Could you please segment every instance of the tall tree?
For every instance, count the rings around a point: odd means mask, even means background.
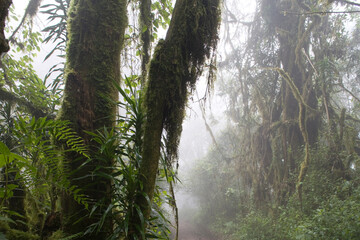
[[[120,81],[120,52],[122,48],[125,28],[127,24],[126,9],[127,4],[126,0],[72,0],[70,5],[68,24],[68,42],[66,68],[66,80],[63,100],[58,119],[70,121],[75,131],[81,136],[92,152],[97,150],[86,131],[93,131],[114,127],[116,112],[116,102],[119,94],[113,84]],[[77,233],[85,231],[88,226],[100,219],[111,199],[111,181],[96,175],[96,170],[106,171],[113,164],[109,162],[103,162],[97,159],[92,155],[89,162],[75,154],[67,154],[64,163],[65,167],[71,173],[70,178],[71,184],[82,188],[84,193],[89,199],[89,210],[95,209],[90,217],[84,206],[75,201],[73,197],[65,192],[62,198],[62,223],[66,233]],[[111,221],[106,221],[103,231],[92,235],[89,239],[105,239],[108,235],[112,228]]]
[[[144,138],[142,158],[140,169],[140,178],[142,179],[143,187],[140,191],[145,194],[140,194],[137,200],[137,205],[140,207],[145,219],[149,218],[151,209],[145,196],[152,202],[159,162],[163,129],[166,133],[166,139],[165,143],[167,158],[171,161],[177,157],[177,149],[182,128],[182,123],[189,91],[193,89],[198,78],[202,72],[204,61],[210,57],[217,44],[218,37],[217,33],[220,19],[220,1],[216,0],[177,0],[175,5],[173,14],[165,40],[160,41],[155,50],[154,56],[150,63],[149,78],[146,90],[145,105],[147,118],[145,122],[144,131]],[[132,221],[133,224],[139,224],[139,218],[135,217]]]

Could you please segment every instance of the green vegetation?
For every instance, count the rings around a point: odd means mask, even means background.
[[[18,18],[10,1],[0,0],[0,239],[41,239],[45,240],[70,239],[119,239],[124,240],[181,238],[174,187],[177,181],[178,149],[189,97],[203,72],[207,73],[209,86],[213,84],[216,67],[219,74],[219,92],[227,104],[218,135],[211,134],[214,144],[203,158],[197,161],[189,174],[192,180],[189,188],[200,204],[195,220],[200,223],[198,230],[221,239],[245,240],[258,239],[358,239],[360,235],[360,81],[360,32],[359,3],[350,1],[280,0],[257,0],[253,15],[242,15],[240,2],[236,0],[210,0],[137,0],[50,0],[40,6],[40,0],[29,0],[22,18]],[[42,80],[35,70],[35,60],[47,42],[53,44],[44,58],[55,62]],[[33,25],[37,14],[45,14],[50,23],[40,34]],[[159,40],[160,28],[168,29],[165,38]],[[205,121],[207,130],[211,131],[211,121]],[[219,33],[221,18],[224,24]],[[173,210],[174,221],[169,209]]]

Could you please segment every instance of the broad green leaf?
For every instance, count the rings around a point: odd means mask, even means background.
[[[10,155],[10,151],[8,147],[2,142],[0,142],[0,154],[6,155]]]

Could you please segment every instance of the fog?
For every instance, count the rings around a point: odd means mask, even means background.
[[[211,233],[211,228],[200,220],[198,213],[202,205],[201,201],[194,196],[192,190],[192,184],[194,184],[191,173],[201,159],[205,157],[210,149],[215,147],[211,134],[216,138],[219,133],[225,128],[227,124],[231,124],[226,116],[226,108],[228,104],[227,100],[221,96],[221,86],[229,73],[223,73],[218,66],[217,76],[212,89],[209,93],[206,78],[206,70],[202,79],[198,82],[196,92],[192,94],[192,98],[189,100],[186,118],[183,124],[183,130],[179,150],[179,178],[181,182],[176,185],[176,199],[179,212],[179,239],[184,239],[188,240],[197,239],[209,240],[218,238]],[[229,24],[225,27],[223,22],[221,26],[219,37],[220,37],[217,52],[217,63],[227,60],[227,54],[231,53],[234,44],[246,41],[246,28],[242,28],[235,20],[234,24]],[[256,5],[256,1],[236,0],[224,0],[222,20],[232,21],[236,19],[229,19],[230,15],[236,13],[236,17],[238,21],[250,21],[255,10]],[[232,41],[239,33],[240,28],[242,35],[233,43]],[[210,129],[205,128],[207,123]],[[227,16],[223,16],[225,11]],[[202,109],[204,112],[204,117],[202,114]]]

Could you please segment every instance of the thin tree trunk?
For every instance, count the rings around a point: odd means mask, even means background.
[[[140,4],[140,25],[141,33],[142,47],[143,49],[142,53],[141,72],[142,70],[141,79],[141,86],[144,87],[146,82],[148,66],[150,59],[151,36],[152,30],[152,26],[151,5],[151,0],[142,0]]]

